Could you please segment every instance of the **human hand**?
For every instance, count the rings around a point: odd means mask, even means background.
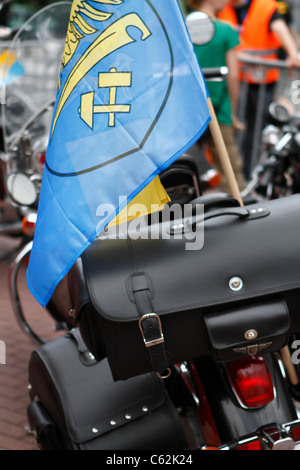
[[[300,59],[298,55],[294,56],[288,56],[285,61],[286,62],[287,68],[295,68],[299,69],[300,67]]]
[[[245,124],[240,121],[236,116],[234,116],[232,117],[234,130],[238,130],[242,131],[245,130]]]

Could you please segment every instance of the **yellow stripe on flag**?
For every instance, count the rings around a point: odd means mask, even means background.
[[[158,175],[154,180],[139,193],[113,220],[107,227],[110,227],[130,221],[138,217],[144,216],[158,211],[163,210],[165,204],[169,203],[170,199],[160,180]]]

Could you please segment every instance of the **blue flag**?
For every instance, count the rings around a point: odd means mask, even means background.
[[[54,110],[39,203],[36,230],[27,275],[29,289],[41,305],[46,305],[60,280],[64,277],[79,256],[128,203],[143,191],[165,169],[187,150],[202,134],[210,121],[205,84],[177,0],[74,0],[72,7],[56,102]],[[104,214],[98,208],[107,204],[114,209]]]

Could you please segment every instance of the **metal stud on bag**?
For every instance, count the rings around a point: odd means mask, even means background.
[[[242,280],[240,277],[235,276],[230,279],[229,284],[230,289],[234,291],[238,291],[242,289],[243,285],[243,281]]]
[[[258,332],[254,329],[251,329],[247,330],[244,334],[244,338],[249,341],[257,338],[258,334]]]

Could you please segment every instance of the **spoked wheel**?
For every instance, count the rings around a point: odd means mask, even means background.
[[[69,330],[63,319],[61,322],[51,316],[47,310],[37,311],[39,305],[32,299],[27,287],[25,275],[26,269],[32,246],[33,241],[29,241],[19,252],[10,265],[8,276],[8,283],[10,299],[17,322],[22,330],[29,336],[32,341],[41,345],[46,343],[51,339],[53,339],[54,333],[61,330]],[[21,296],[26,303],[30,305],[25,316],[21,300]],[[42,335],[37,331],[43,331]],[[48,325],[48,320],[50,320],[49,328]]]

